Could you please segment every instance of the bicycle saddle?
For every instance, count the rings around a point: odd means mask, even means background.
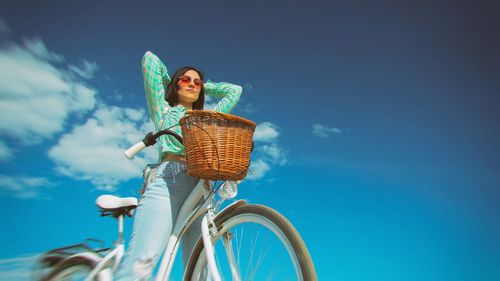
[[[102,216],[112,215],[115,217],[122,215],[132,216],[132,210],[136,208],[138,203],[136,198],[130,197],[123,198],[111,195],[100,195],[96,200],[96,204],[100,209]]]

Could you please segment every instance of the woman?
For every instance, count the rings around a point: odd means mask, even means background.
[[[133,231],[127,252],[116,276],[116,280],[144,280],[149,278],[165,247],[177,215],[184,201],[195,186],[197,179],[187,175],[184,159],[185,152],[183,145],[171,136],[163,136],[158,140],[159,158],[160,164],[157,168],[152,180],[148,183],[141,198],[135,215]],[[181,128],[177,125],[188,109],[203,109],[205,94],[221,99],[214,110],[228,114],[238,101],[242,91],[242,87],[228,83],[203,82],[204,75],[201,71],[193,67],[184,67],[177,70],[171,79],[168,74],[166,67],[157,56],[150,52],[146,52],[142,61],[142,67],[148,110],[157,131],[174,126],[172,129],[181,135]],[[194,223],[182,241],[182,256],[185,264],[200,232],[200,223]]]

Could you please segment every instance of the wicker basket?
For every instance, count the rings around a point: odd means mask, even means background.
[[[188,110],[183,118],[180,119],[179,123],[181,127],[186,154],[186,158],[188,174],[198,178],[212,180],[239,180],[245,178],[250,162],[250,153],[252,149],[252,139],[256,124],[253,122],[237,116],[206,110]]]

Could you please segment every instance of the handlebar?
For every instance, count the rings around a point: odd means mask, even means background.
[[[125,156],[129,159],[131,159],[139,152],[145,148],[152,145],[156,144],[158,138],[163,135],[170,135],[172,136],[182,144],[184,142],[183,141],[182,137],[173,131],[168,129],[167,129],[159,131],[155,135],[151,132],[150,132],[145,136],[143,140],[135,144],[125,151],[124,152]]]

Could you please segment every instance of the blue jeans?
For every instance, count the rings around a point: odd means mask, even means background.
[[[158,166],[153,178],[146,187],[135,213],[133,230],[128,248],[123,260],[116,274],[115,280],[145,280],[149,279],[157,263],[165,248],[172,230],[173,224],[182,205],[195,186],[197,179],[186,174],[186,165],[180,162],[168,161],[162,163]],[[192,224],[182,240],[182,254],[184,265],[186,265],[191,251],[197,241],[200,234],[200,219]]]

